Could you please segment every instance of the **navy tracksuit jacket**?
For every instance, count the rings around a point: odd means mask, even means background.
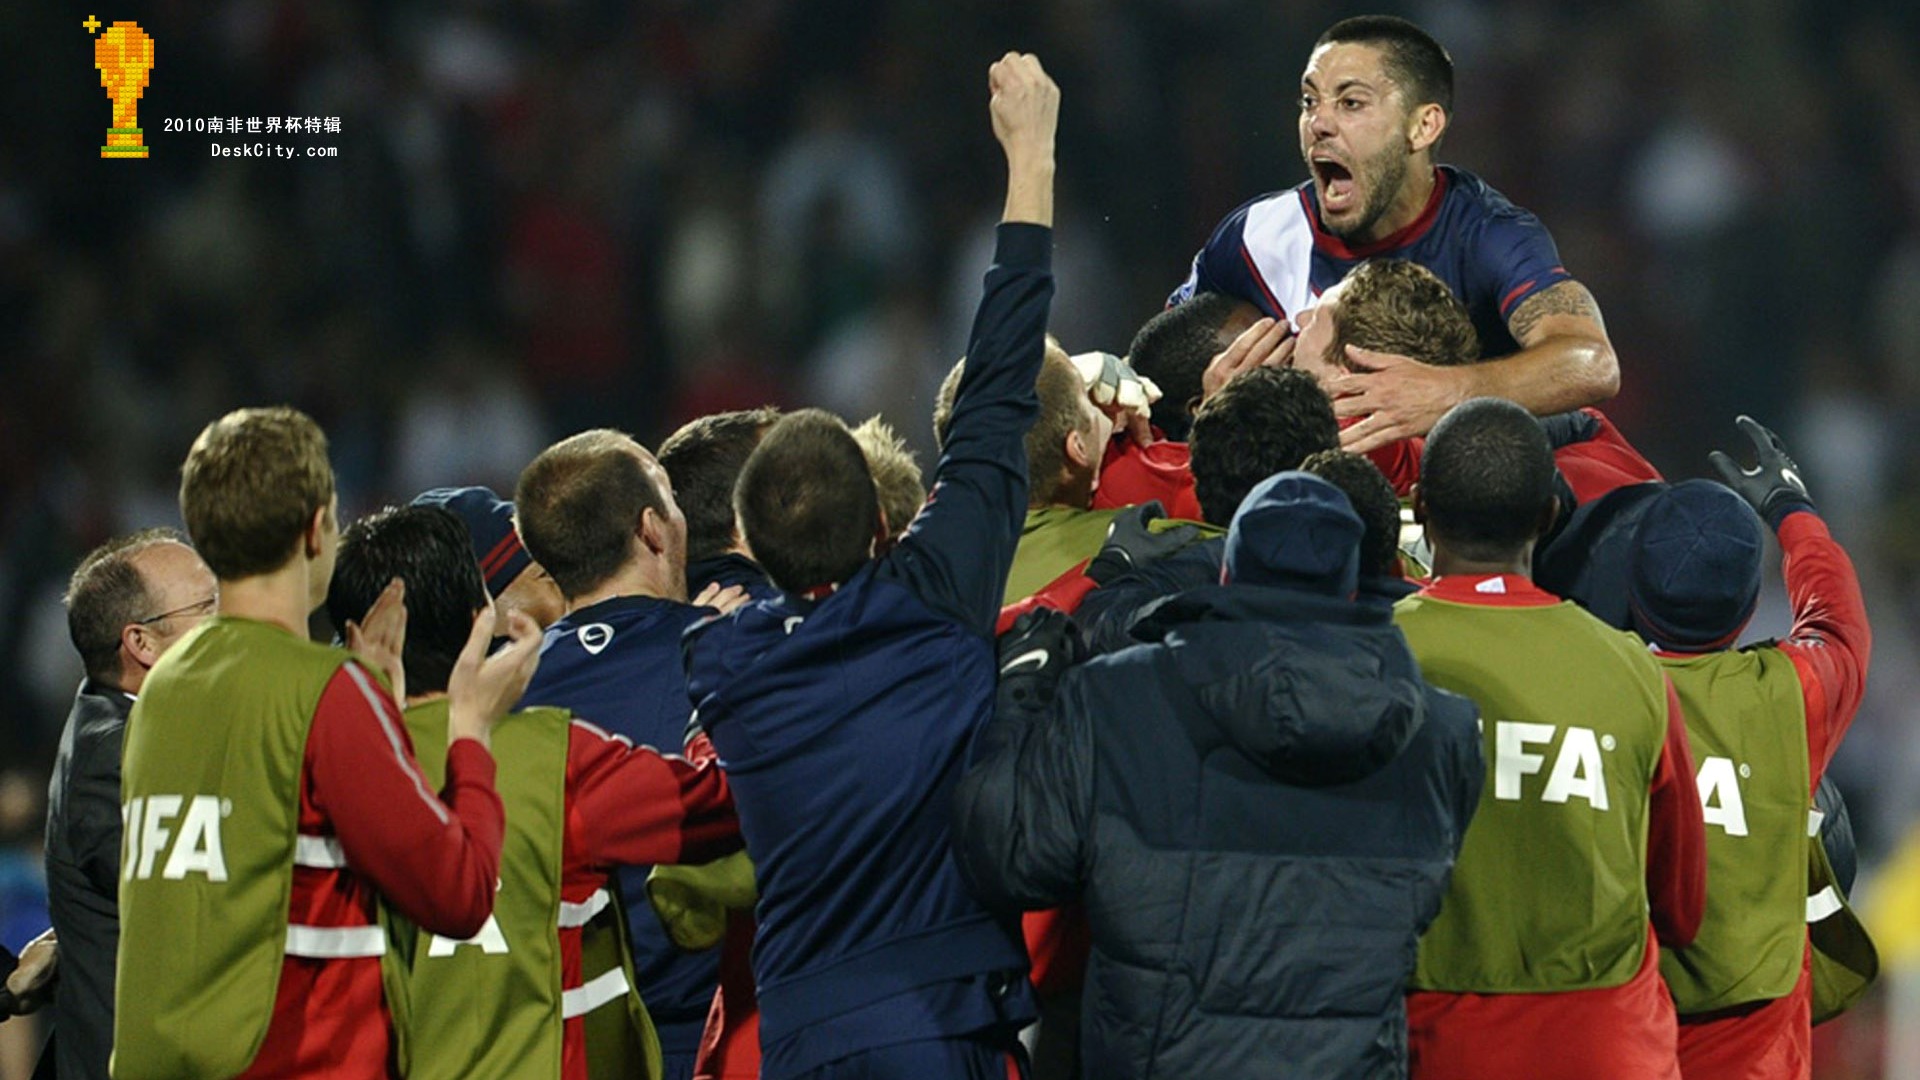
[[[970,741],[991,715],[997,676],[992,631],[1028,502],[1025,436],[1039,410],[1034,390],[1051,293],[1049,228],[1004,223],[975,324],[945,449],[927,505],[897,546],[817,602],[786,594],[700,625],[687,636],[688,690],[728,774],[761,893],[754,961],[762,1024],[763,1078],[782,1080],[867,1052],[1016,1029],[1034,1015],[1018,923],[991,915],[962,883],[951,845],[951,804]],[[915,1074],[944,1074],[931,1047]]]

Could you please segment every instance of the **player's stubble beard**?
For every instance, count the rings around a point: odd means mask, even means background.
[[[1371,233],[1380,220],[1393,206],[1407,179],[1410,145],[1389,145],[1353,170],[1355,182],[1365,188],[1366,196],[1360,216],[1353,224],[1338,227],[1328,222],[1323,212],[1320,221],[1328,232],[1343,240],[1365,242],[1381,239]]]

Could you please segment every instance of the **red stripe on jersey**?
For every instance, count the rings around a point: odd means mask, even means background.
[[[510,531],[479,562],[484,577],[490,577],[523,548],[516,531]]]
[[[1278,319],[1287,320],[1289,315],[1274,295],[1254,261],[1250,250],[1243,242],[1241,254],[1251,276],[1270,306],[1276,313]]]
[[[1530,279],[1516,287],[1503,298],[1500,305],[1500,310],[1503,317],[1507,314],[1509,308],[1517,298],[1535,285],[1538,279]]]

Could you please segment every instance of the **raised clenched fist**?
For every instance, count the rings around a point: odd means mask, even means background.
[[[1017,159],[1051,159],[1057,122],[1060,91],[1034,55],[1009,52],[989,68],[990,110],[994,132],[1011,162]]]

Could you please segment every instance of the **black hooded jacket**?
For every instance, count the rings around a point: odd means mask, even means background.
[[[1156,605],[1133,626],[1142,644],[1071,667],[1057,682],[1050,709],[1004,691],[958,794],[956,832],[962,868],[983,900],[1006,907],[1043,908],[1083,895],[1093,934],[1082,1025],[1085,1075],[1103,1078],[1284,1076],[1377,1078],[1406,1075],[1404,984],[1413,967],[1417,937],[1436,915],[1484,775],[1475,708],[1468,700],[1427,686],[1385,604],[1361,604],[1289,589],[1231,585],[1191,590]]]

